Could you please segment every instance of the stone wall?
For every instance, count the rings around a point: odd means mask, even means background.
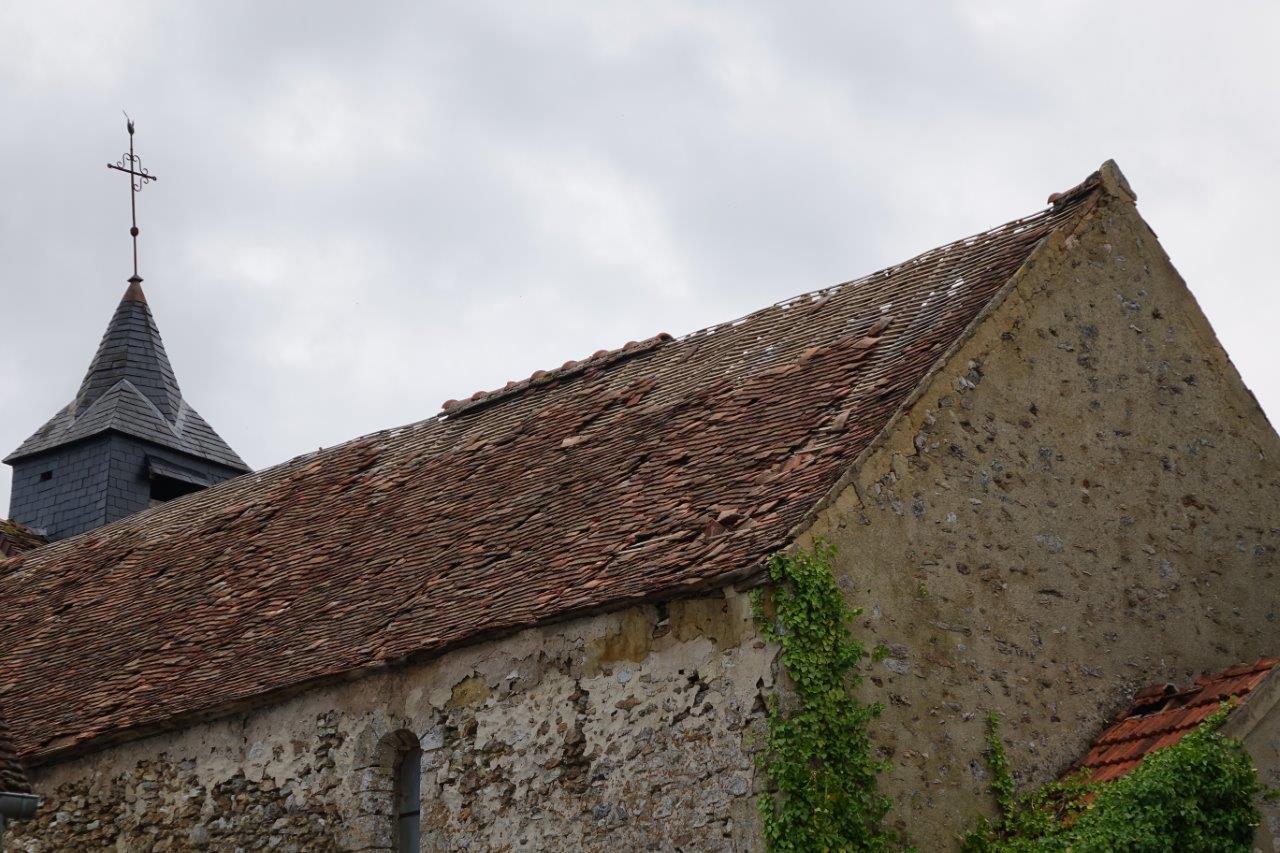
[[[1007,296],[868,455],[848,488],[821,514],[812,530],[839,546],[839,578],[853,603],[864,608],[865,640],[887,644],[892,655],[874,667],[866,692],[888,706],[877,735],[895,765],[886,785],[899,802],[893,816],[925,850],[948,846],[959,828],[991,805],[982,753],[984,713],[997,709],[1016,775],[1026,784],[1051,779],[1075,759],[1136,688],[1161,680],[1187,684],[1193,675],[1279,653],[1280,586],[1275,578],[1280,537],[1280,443],[1149,229],[1123,199],[1113,198],[1074,234],[1041,247]]]
[[[423,747],[423,849],[522,850],[754,849],[757,845],[753,758],[762,730],[761,691],[771,689],[773,652],[754,636],[746,599],[731,593],[569,622],[456,651],[432,663],[412,665],[331,688],[318,689],[270,708],[103,750],[93,755],[34,770],[33,781],[45,802],[37,819],[14,827],[13,849],[23,851],[66,849],[386,849],[393,839],[388,739],[407,729]]]

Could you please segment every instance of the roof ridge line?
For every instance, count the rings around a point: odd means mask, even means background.
[[[161,420],[173,435],[176,440],[181,441],[182,437],[176,428],[151,400],[127,378],[122,378],[118,384],[125,384],[139,397],[143,399],[150,408],[151,412]]]
[[[724,327],[733,327],[772,310],[785,309],[806,298],[829,296],[847,287],[860,285],[911,265],[933,260],[956,248],[988,236],[1002,233],[1007,228],[1030,222],[1052,214],[1056,208],[1104,185],[1103,170],[1110,165],[1123,184],[1128,187],[1113,161],[1109,160],[1103,167],[1066,192],[1052,194],[1048,206],[1029,214],[929,249],[907,259],[859,277],[796,294],[730,320],[712,324],[677,337],[664,333],[638,342],[632,341],[615,350],[599,350],[581,361],[568,361],[558,369],[538,370],[524,380],[513,380],[502,388],[478,392],[464,400],[448,399],[441,406],[441,415],[456,416],[505,399],[526,389],[581,373],[590,367],[611,365],[626,357],[641,354],[667,342],[683,342],[711,334]]]
[[[122,378],[105,390],[87,407],[82,412],[78,413],[75,410],[75,400],[67,406],[70,410],[70,417],[65,430],[69,431],[84,419],[89,417],[99,406],[99,404],[123,384],[127,382],[127,379]]]
[[[652,337],[639,341],[630,341],[622,347],[611,350],[599,350],[582,360],[571,360],[552,370],[537,370],[526,379],[508,382],[506,386],[490,391],[479,391],[466,400],[447,400],[442,405],[441,415],[452,417],[477,410],[482,407],[511,397],[529,388],[536,387],[580,374],[591,368],[611,366],[629,358],[652,351],[662,345],[676,339],[665,331]]]
[[[988,236],[1002,234],[1006,228],[1032,222],[1056,212],[1057,208],[1102,186],[1102,170],[1098,170],[1065,193],[1053,193],[1057,200],[1049,202],[1046,206],[1031,213],[928,249],[904,260],[853,279],[802,292],[747,313],[732,320],[716,323],[680,336],[676,340],[682,342],[727,326],[734,326],[747,321],[756,316],[775,309],[788,307],[807,297],[826,296],[847,287],[860,285],[879,277],[885,277],[910,265],[934,260],[935,255],[941,256],[956,248]],[[1106,161],[1113,166],[1115,161]]]

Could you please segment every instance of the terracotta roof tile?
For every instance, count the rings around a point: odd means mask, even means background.
[[[32,792],[23,768],[18,759],[9,728],[5,722],[4,716],[0,713],[0,793],[18,793],[27,794]]]
[[[1193,686],[1185,691],[1171,691],[1163,684],[1139,691],[1132,706],[1117,721],[1099,736],[1083,758],[1070,772],[1086,767],[1093,781],[1107,781],[1124,775],[1137,766],[1146,755],[1158,749],[1175,744],[1220,708],[1222,703],[1232,698],[1244,700],[1279,663],[1280,659],[1262,659],[1255,663],[1234,666],[1220,673],[1197,677]]]
[[[38,760],[94,742],[138,735],[189,717],[213,714],[307,684],[445,650],[495,633],[719,584],[756,572],[769,554],[786,545],[814,507],[1044,238],[1058,228],[1072,228],[1096,196],[1078,192],[1070,202],[930,252],[871,276],[791,299],[745,317],[674,340],[663,334],[446,405],[441,416],[379,433],[208,489],[0,564],[0,656],[14,665],[0,672],[0,700],[10,705],[22,755]]]
[[[13,556],[45,544],[47,540],[39,533],[15,521],[0,519],[0,558]]]

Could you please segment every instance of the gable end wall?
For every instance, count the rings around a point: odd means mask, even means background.
[[[897,801],[895,818],[924,849],[946,848],[975,815],[992,808],[982,750],[985,713],[998,710],[1013,766],[1024,785],[1049,779],[1066,769],[1135,689],[1162,679],[1183,683],[1197,673],[1276,654],[1280,596],[1275,577],[1280,536],[1280,443],[1153,234],[1126,199],[1107,195],[1073,235],[1057,234],[1031,257],[1006,297],[933,378],[920,396],[865,457],[852,482],[819,516],[801,541],[822,535],[839,547],[838,577],[852,604],[863,608],[863,638],[891,649],[863,688],[887,706],[877,734],[895,766],[885,782]]]

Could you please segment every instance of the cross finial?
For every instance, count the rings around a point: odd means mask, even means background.
[[[151,174],[142,166],[141,158],[134,153],[133,142],[135,127],[133,120],[125,113],[126,122],[129,139],[129,152],[114,164],[107,164],[108,168],[123,172],[130,175],[131,226],[130,231],[133,243],[133,276],[128,280],[136,285],[142,280],[138,272],[137,238],[139,233],[136,215],[136,196],[146,184],[153,180],[158,180],[157,176]]]

